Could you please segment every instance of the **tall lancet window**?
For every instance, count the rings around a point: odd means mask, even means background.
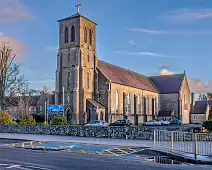
[[[68,73],[68,77],[67,75],[68,81],[68,87],[70,87],[71,83],[71,75],[69,70]]]
[[[89,33],[89,42],[91,46],[92,44],[92,30],[90,28]]]
[[[69,35],[68,27],[66,25],[65,30],[65,43],[68,43],[68,39]]]
[[[120,110],[119,109],[119,90],[117,88],[116,93],[116,111]]]
[[[90,76],[91,78],[89,71],[87,74],[87,87],[89,90],[90,86]]]
[[[84,31],[84,42],[87,43],[87,28],[85,26]]]
[[[71,42],[75,42],[75,27],[76,26],[72,25],[71,32]]]

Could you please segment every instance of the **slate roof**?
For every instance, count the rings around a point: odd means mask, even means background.
[[[100,103],[94,99],[90,98],[86,99],[92,104],[95,106],[97,106],[99,108],[105,108],[105,106],[104,106]]]
[[[153,76],[149,77],[149,78],[160,92],[160,93],[165,94],[175,93],[179,93],[180,89],[181,89],[182,83],[184,79],[184,74],[176,74],[172,75],[168,75],[158,76]]]
[[[158,116],[159,117],[171,117],[172,111],[159,111]]]
[[[212,106],[212,100],[207,100],[209,101],[205,100],[201,100],[203,101],[197,101],[196,100],[195,105],[205,105],[210,104],[208,105]]]
[[[36,106],[38,101],[40,98],[40,96],[30,96],[32,97],[26,96],[18,96],[14,97],[6,97],[5,100],[6,107],[14,106],[18,106],[18,104],[20,101],[22,97],[23,103],[27,103],[25,102],[29,103],[30,106]]]
[[[153,92],[158,93],[158,91],[148,78],[148,77],[145,76],[129,70],[107,63],[103,61],[99,60],[98,63],[98,68],[106,77],[108,79],[113,83],[119,84],[136,88],[144,90]]]
[[[207,108],[207,104],[203,104],[201,105],[195,105],[191,112],[191,114],[205,114]]]

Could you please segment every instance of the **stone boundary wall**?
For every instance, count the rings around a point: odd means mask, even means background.
[[[96,127],[74,126],[75,125],[67,126],[33,126],[11,125],[0,125],[0,133],[11,133],[32,134],[36,134],[53,135],[72,136],[87,137],[108,138],[126,139],[126,134],[128,137],[128,139],[130,139],[153,140],[154,136],[154,131],[155,127],[128,127],[129,128],[123,127]],[[161,127],[156,127],[158,130],[179,131],[188,132],[192,132],[194,128],[188,127],[178,127],[180,128],[168,127],[165,128]]]

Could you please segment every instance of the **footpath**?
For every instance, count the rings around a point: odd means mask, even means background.
[[[30,134],[23,134],[5,133],[0,133],[0,140],[1,138],[8,139],[16,139],[32,141],[47,142],[51,142],[70,143],[89,144],[99,145],[118,146],[125,146],[140,147],[144,147],[153,148],[154,144],[154,142],[150,140],[143,140],[127,139],[129,140],[123,139],[119,139],[103,138],[85,137],[66,136],[58,136],[48,135]]]

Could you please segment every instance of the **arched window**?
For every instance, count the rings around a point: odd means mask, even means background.
[[[89,33],[89,44],[92,45],[92,30],[90,28]]]
[[[119,92],[117,88],[116,93],[116,110],[120,109],[119,108]]]
[[[141,105],[140,100],[140,96],[139,94],[137,99],[138,101],[138,113],[142,112],[141,111]]]
[[[68,43],[68,39],[69,33],[67,25],[65,28],[65,43]]]
[[[76,26],[72,25],[71,32],[71,42],[75,42],[75,27]]]
[[[90,73],[87,73],[87,88],[90,88]]]
[[[84,42],[87,43],[87,28],[85,26],[84,31]]]
[[[129,106],[130,104],[130,93],[128,93],[128,99],[127,97],[128,103]]]

